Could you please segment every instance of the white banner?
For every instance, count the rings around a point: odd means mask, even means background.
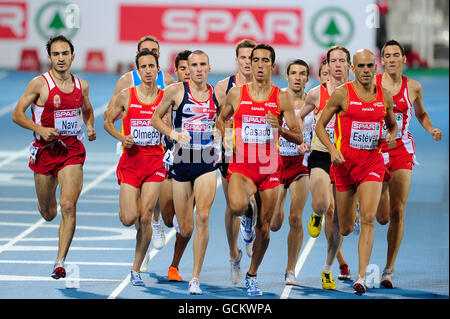
[[[338,2],[331,0],[310,1],[304,0],[289,1],[285,0],[207,1],[162,0],[146,1],[109,0],[45,1],[30,0],[14,1],[0,1],[0,68],[15,69],[19,67],[23,50],[37,50],[39,61],[45,66],[48,62],[45,44],[49,37],[56,34],[64,34],[72,39],[76,56],[73,66],[74,70],[84,70],[89,59],[92,64],[104,65],[107,71],[115,71],[119,63],[126,65],[133,63],[139,38],[145,35],[154,35],[160,40],[161,50],[160,66],[165,70],[171,68],[175,55],[185,49],[201,49],[208,53],[213,73],[230,73],[235,71],[235,43],[244,38],[271,44],[276,49],[277,63],[282,71],[290,60],[302,58],[316,68],[330,44],[340,44],[346,46],[352,53],[361,48],[375,50],[375,27],[377,23],[377,12],[373,0],[342,0]]]

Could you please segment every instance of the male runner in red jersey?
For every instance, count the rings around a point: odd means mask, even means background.
[[[248,208],[250,197],[256,193],[261,203],[256,224],[256,235],[253,245],[253,251],[251,264],[245,279],[248,296],[259,296],[263,294],[258,286],[256,275],[270,241],[270,224],[277,200],[277,187],[280,182],[282,162],[278,150],[278,140],[279,134],[290,141],[301,144],[302,140],[301,132],[296,120],[292,102],[287,92],[280,92],[279,88],[273,85],[271,78],[275,65],[275,51],[269,44],[259,44],[251,52],[251,62],[254,79],[251,83],[230,90],[218,120],[217,127],[224,137],[226,121],[233,115],[234,153],[228,169],[228,188],[231,212],[236,218],[244,214]],[[289,130],[280,127],[284,116]]]
[[[374,237],[374,222],[382,187],[382,183],[385,171],[383,159],[381,155],[381,130],[384,118],[387,128],[386,141],[391,148],[395,145],[395,136],[397,129],[392,108],[392,97],[388,91],[373,83],[374,74],[376,69],[375,58],[372,52],[368,50],[359,50],[354,55],[352,69],[355,75],[355,80],[347,83],[334,91],[323,111],[322,115],[316,125],[316,134],[329,151],[332,164],[331,168],[335,179],[337,207],[340,232],[345,236],[353,231],[357,200],[359,200],[361,216],[361,230],[358,249],[359,261],[359,275],[353,287],[358,295],[366,292],[365,281],[366,269],[369,263]],[[336,115],[335,132],[335,146],[330,140],[325,128],[327,124],[334,115]]]
[[[151,51],[145,50],[138,53],[136,57],[136,64],[142,83],[137,86],[122,90],[115,101],[104,123],[105,130],[122,143],[124,150],[117,168],[117,174],[120,191],[119,199],[120,207],[119,216],[122,223],[127,227],[136,224],[137,230],[135,256],[130,275],[131,285],[145,285],[140,275],[139,271],[152,237],[151,219],[159,196],[161,182],[165,179],[166,171],[163,165],[163,157],[164,153],[160,133],[152,126],[151,121],[155,110],[165,92],[156,86],[156,79],[159,67],[157,54]],[[123,112],[123,133],[119,132],[113,123]]]
[[[392,279],[395,262],[403,236],[404,228],[405,207],[410,188],[412,172],[415,160],[415,144],[409,128],[412,118],[413,110],[419,122],[436,142],[442,139],[442,131],[434,127],[428,114],[425,110],[422,97],[422,87],[420,83],[402,75],[402,67],[406,60],[403,48],[400,43],[394,40],[389,40],[382,48],[382,63],[385,67],[385,72],[376,76],[376,84],[390,91],[393,96],[394,112],[398,128],[395,147],[390,149],[384,139],[385,127],[382,136],[382,152],[388,172],[385,176],[381,198],[377,213],[377,221],[383,225],[389,222],[387,238],[388,246],[386,263],[380,283],[387,288],[394,288]]]
[[[34,172],[34,176],[39,212],[46,221],[52,221],[57,216],[56,186],[60,186],[60,202],[62,218],[59,231],[59,241],[58,252],[52,275],[54,279],[64,278],[66,274],[64,264],[76,227],[76,205],[82,189],[83,179],[83,166],[86,156],[84,146],[82,142],[84,134],[81,130],[82,120],[86,125],[89,142],[95,140],[96,136],[94,128],[94,114],[89,98],[89,86],[87,82],[78,78],[70,73],[71,65],[75,57],[73,45],[70,40],[61,35],[50,39],[47,43],[47,52],[51,67],[49,71],[33,79],[20,99],[12,115],[13,121],[23,127],[34,131],[35,138],[30,148],[30,159],[29,166]],[[31,104],[33,120],[29,119],[25,113]]]

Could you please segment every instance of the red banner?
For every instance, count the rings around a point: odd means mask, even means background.
[[[302,11],[298,8],[280,8],[266,7],[256,8],[228,7],[166,6],[142,5],[120,5],[120,31],[119,40],[137,42],[143,35],[152,35],[157,37],[159,41],[168,43],[211,44],[234,44],[240,40],[246,38],[252,39],[259,43],[268,43],[273,45],[300,46],[302,42]]]
[[[27,4],[24,2],[0,2],[0,39],[26,39],[27,31]]]

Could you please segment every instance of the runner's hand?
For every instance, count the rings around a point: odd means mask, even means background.
[[[280,130],[281,128],[280,121],[279,123],[279,118],[273,114],[269,111],[266,115],[267,122],[271,124],[272,128],[275,129]]]
[[[298,149],[299,154],[302,155],[306,154],[309,150],[309,146],[305,143],[301,143],[303,144],[298,145],[297,149]]]
[[[339,165],[346,161],[345,160],[344,155],[343,157],[342,153],[335,149],[331,153],[330,151],[331,161],[332,163],[338,165]]]
[[[442,131],[440,129],[434,128],[431,133],[432,137],[435,141],[440,141],[442,137]]]
[[[391,149],[395,147],[396,143],[396,141],[395,137],[391,136],[391,134],[387,133],[386,136],[386,142],[389,148],[391,148]]]
[[[89,126],[86,128],[87,132],[88,140],[91,141],[97,140],[96,139],[96,133],[95,129],[91,126]]]
[[[177,142],[183,144],[189,143],[191,139],[191,137],[189,133],[185,131],[181,132],[172,131],[171,135],[170,133],[170,138],[171,138]]]
[[[58,133],[56,128],[48,127],[42,127],[42,128],[38,133],[44,140],[49,142],[54,140],[55,138],[55,137],[59,136],[59,133]]]
[[[121,141],[124,148],[131,148],[134,144],[134,140],[132,135],[125,135],[127,136],[123,136],[122,141]]]

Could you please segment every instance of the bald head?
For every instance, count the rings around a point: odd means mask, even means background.
[[[369,50],[365,49],[361,49],[357,51],[356,52],[353,56],[353,65],[357,65],[360,59],[373,59],[371,60],[375,61],[375,55]]]
[[[369,85],[372,83],[375,72],[377,67],[375,61],[375,57],[373,53],[369,50],[365,49],[361,49],[356,52],[353,57],[353,64],[352,69],[355,76],[355,80],[359,81],[362,85]]]

